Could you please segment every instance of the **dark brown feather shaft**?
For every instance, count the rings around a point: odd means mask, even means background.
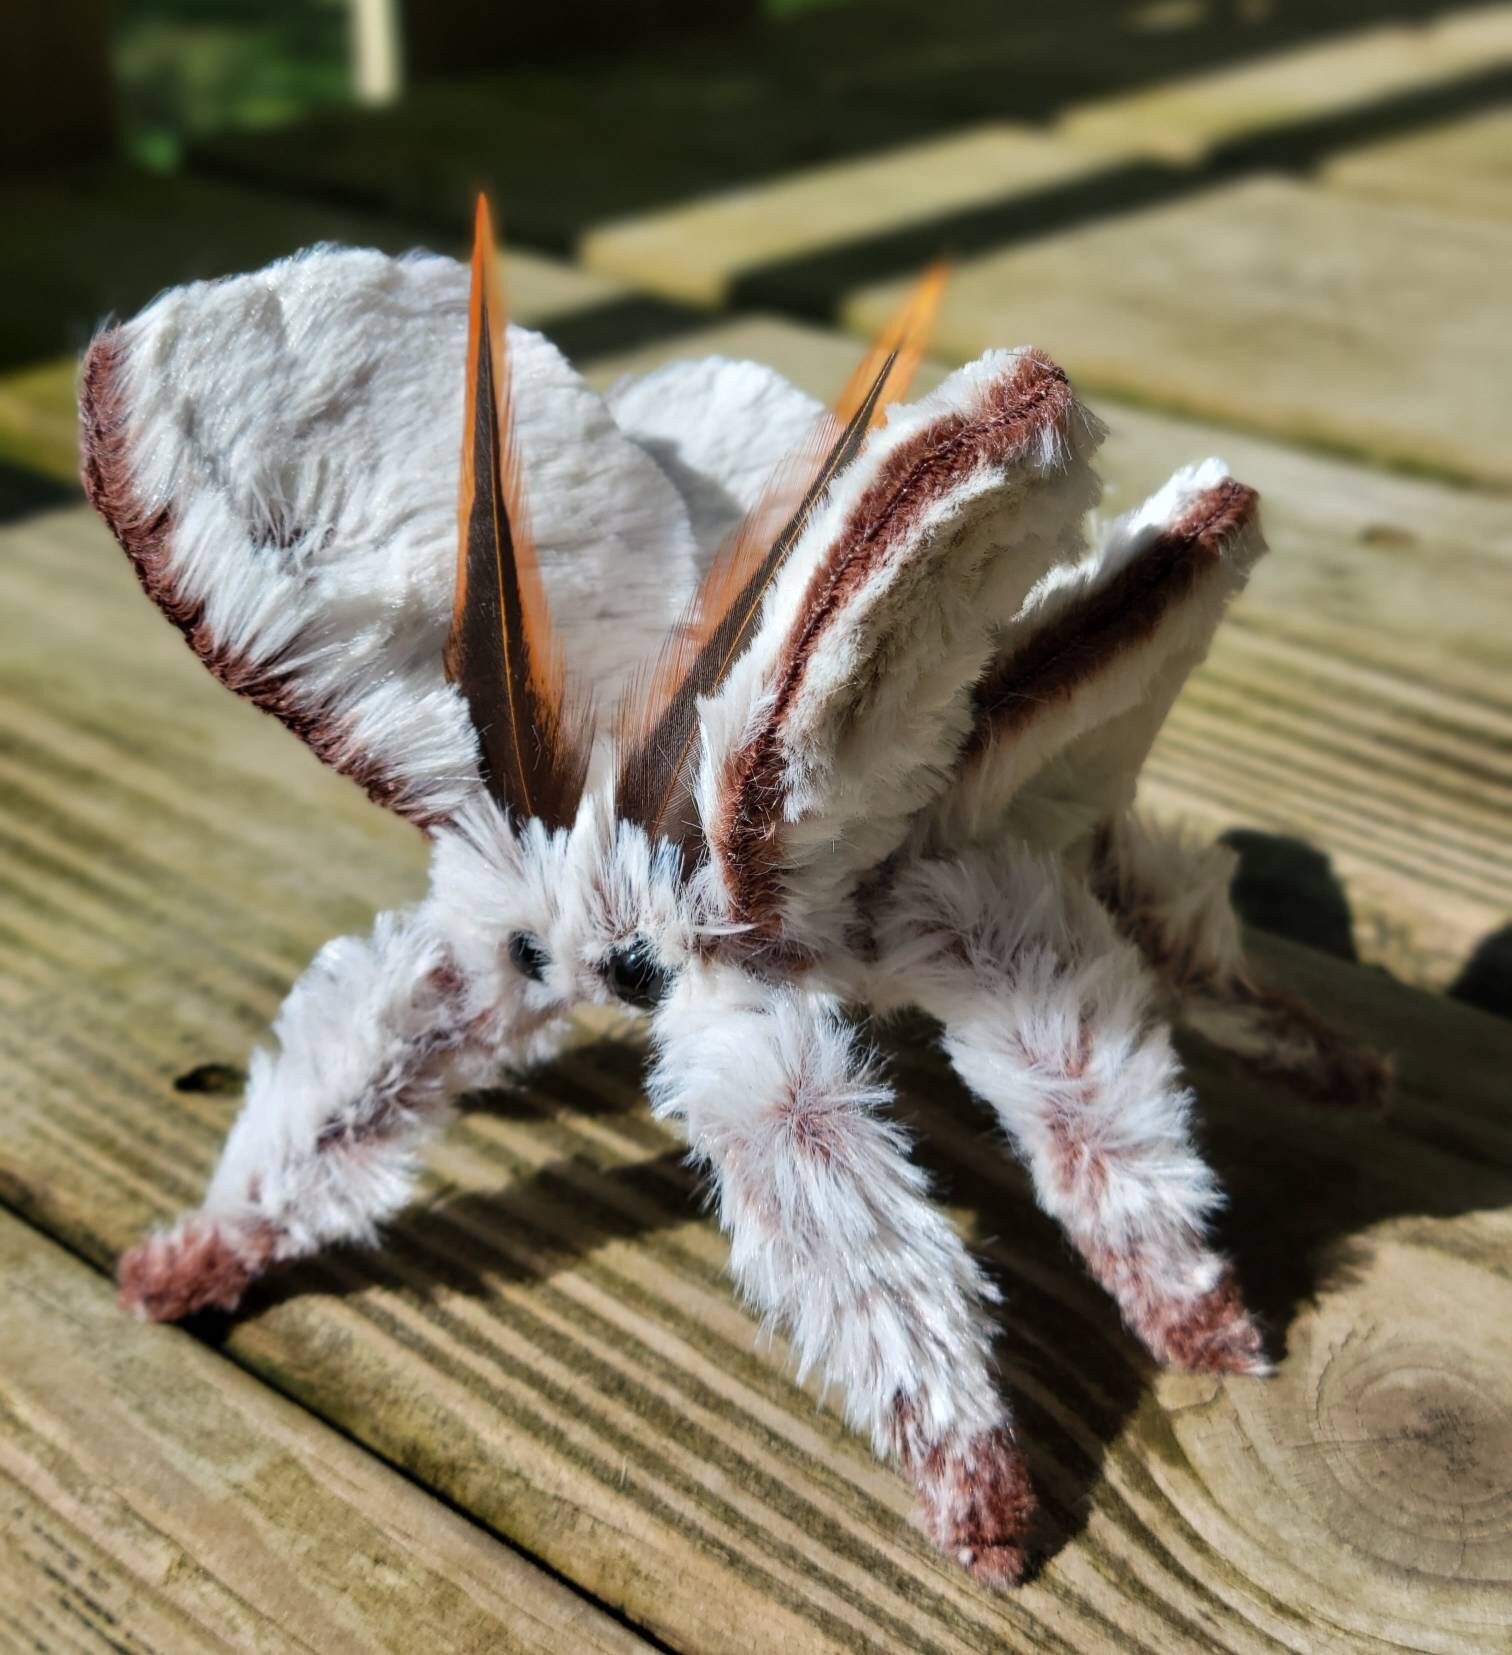
[[[700,610],[708,607],[706,593],[700,592],[669,648],[676,661],[680,641],[703,634],[703,642],[689,663],[678,662],[677,680],[651,726],[626,745],[617,783],[616,810],[620,817],[641,824],[653,840],[661,836],[682,847],[686,858],[693,856],[702,838],[691,789],[699,726],[696,702],[716,692],[749,640],[764,597],[827,489],[859,453],[897,359],[896,349],[887,355],[864,397],[823,457],[797,506],[732,599],[724,604],[711,625],[699,626]],[[760,518],[764,507],[758,505],[705,584],[716,586],[732,560],[738,558],[751,521]]]

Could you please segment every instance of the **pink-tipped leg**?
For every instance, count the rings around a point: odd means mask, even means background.
[[[815,1371],[843,1392],[848,1419],[913,1478],[926,1528],[936,1542],[980,1580],[1003,1587],[1024,1573],[1026,1524],[1034,1502],[991,1362],[993,1291],[947,1218],[928,1200],[926,1179],[909,1158],[907,1137],[889,1116],[890,1095],[839,1009],[821,996],[742,981],[736,1001],[725,978],[690,973],[677,1000],[663,1006],[655,1025],[659,1054],[652,1090],[659,1114],[684,1121],[692,1145],[714,1179],[721,1222],[731,1238],[731,1266],[749,1301],[788,1331],[801,1372]]]
[[[273,1237],[260,1232],[233,1234],[227,1225],[197,1213],[180,1221],[171,1231],[150,1235],[122,1256],[117,1271],[120,1303],[145,1321],[175,1322],[201,1310],[235,1311],[250,1283],[265,1270],[273,1255]]]
[[[1116,1255],[1090,1248],[1085,1255],[1092,1272],[1118,1302],[1129,1327],[1161,1365],[1191,1372],[1259,1376],[1273,1371],[1265,1352],[1262,1332],[1244,1302],[1233,1268],[1223,1264],[1213,1285],[1188,1297],[1160,1287],[1162,1272],[1157,1264],[1124,1254]]]
[[[1126,1323],[1161,1363],[1226,1374],[1267,1372],[1259,1330],[1243,1304],[1235,1279],[1209,1241],[1209,1219],[1222,1196],[1190,1132],[1191,1101],[1166,1029],[1154,1013],[1156,989],[1147,967],[1092,896],[1047,859],[1008,853],[920,864],[901,888],[882,935],[912,967],[912,979],[944,1026],[944,1047],[959,1075],[990,1107],[1032,1175],[1037,1201],[1059,1221],[1095,1276],[1116,1299]]]
[[[921,1522],[935,1544],[983,1584],[1000,1589],[1017,1586],[1027,1569],[1029,1528],[1037,1505],[1023,1456],[1008,1428],[1002,1427],[962,1440],[951,1438],[922,1450],[905,1451],[902,1461],[914,1480]]]
[[[1319,1107],[1368,1115],[1385,1111],[1395,1081],[1389,1057],[1354,1038],[1296,990],[1268,981],[1247,959],[1242,929],[1228,892],[1237,858],[1227,846],[1193,844],[1179,831],[1127,814],[1104,824],[1091,841],[1092,886],[1122,934],[1138,948],[1180,1020],[1253,1072],[1289,1090],[1296,1098]]]

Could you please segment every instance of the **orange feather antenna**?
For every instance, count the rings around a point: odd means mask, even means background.
[[[590,722],[587,704],[568,700],[562,653],[551,629],[536,549],[530,534],[511,415],[505,320],[491,219],[486,199],[479,195],[475,221],[459,509],[458,560],[452,625],[444,651],[445,674],[464,694],[479,741],[482,775],[495,800],[517,817],[537,817],[554,828],[574,820],[587,768]]]
[[[872,417],[872,425],[879,424],[889,404],[904,401],[927,346],[950,273],[949,262],[941,258],[927,268],[865,358],[859,363],[833,406],[836,419],[846,424],[867,395],[885,358],[896,353],[896,360],[887,386],[885,399],[879,399]]]
[[[763,598],[827,488],[857,454],[887,402],[902,395],[917,366],[947,273],[943,263],[930,269],[853,376],[831,414],[823,417],[801,449],[783,463],[705,576],[680,625],[673,630],[650,676],[623,700],[616,740],[621,757],[616,796],[617,814],[644,826],[652,838],[665,837],[692,854],[702,835],[690,789],[698,738],[697,701],[716,692],[753,634]]]

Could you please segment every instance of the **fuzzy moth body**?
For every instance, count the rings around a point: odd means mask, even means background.
[[[1191,1136],[1192,1103],[1158,1007],[1186,1008],[1235,1056],[1321,1099],[1378,1100],[1386,1070],[1247,968],[1218,864],[1145,831],[1129,814],[1138,768],[1173,699],[1262,549],[1252,496],[1215,462],[1185,471],[1088,551],[1098,427],[1056,365],[1034,350],[991,352],[914,405],[900,402],[940,282],[932,273],[830,412],[759,365],[714,359],[673,365],[598,397],[541,336],[505,324],[488,213],[481,205],[471,273],[441,259],[322,248],[248,277],[174,290],[91,347],[81,387],[85,484],[153,599],[217,680],[276,715],[323,759],[430,834],[433,872],[423,901],[323,950],[286,999],[202,1206],[125,1257],[123,1301],[158,1320],[235,1304],[259,1273],[335,1243],[371,1243],[407,1196],[418,1156],[460,1093],[548,1056],[574,1006],[621,1003],[650,1019],[652,1108],[680,1126],[711,1181],[740,1291],[844,1397],[848,1419],[913,1480],[930,1535],[982,1582],[1011,1586],[1028,1561],[1034,1494],[991,1358],[995,1288],[931,1198],[855,1013],[918,1004],[940,1017],[948,1057],[1031,1170],[1035,1191],[1158,1360],[1225,1374],[1264,1372],[1261,1337],[1208,1233],[1218,1189]]]

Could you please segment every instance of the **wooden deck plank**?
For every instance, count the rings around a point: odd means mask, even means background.
[[[1298,26],[1169,39],[1165,58],[1204,67],[1172,84],[1146,83],[1159,54],[1137,18],[1075,13],[1015,31],[976,17],[981,63],[968,72],[972,23],[954,6],[936,24],[943,45],[912,79],[890,60],[881,79],[869,53],[846,75],[824,60],[804,62],[814,95],[787,99],[781,122],[766,117],[795,71],[791,43],[817,22],[743,37],[739,70],[719,74],[693,41],[654,64],[636,58],[613,79],[528,73],[428,92],[383,115],[331,116],[300,131],[215,142],[202,160],[225,173],[428,219],[460,213],[464,187],[482,172],[496,180],[509,222],[541,245],[584,251],[592,263],[678,300],[763,302],[870,329],[913,269],[942,249],[965,259],[942,323],[946,354],[975,354],[982,340],[1032,330],[1102,391],[1398,466],[1503,487],[1512,482],[1512,396],[1496,289],[1482,274],[1508,264],[1512,226],[1479,213],[1467,223],[1435,203],[1336,197],[1255,169],[1326,167],[1339,147],[1430,124],[1492,102],[1512,75],[1512,6],[1497,5],[1377,28],[1350,28],[1335,14]],[[1085,101],[1037,131],[1078,77],[1093,86],[1136,81],[1140,89]],[[998,95],[984,109],[978,72],[1000,74]],[[1007,85],[1020,127],[1000,122]],[[945,117],[956,76],[965,94]]]
[[[0,1212],[0,1628],[53,1649],[60,1624],[89,1648],[179,1651],[201,1649],[366,1651],[417,1649],[632,1652],[649,1646],[538,1569],[181,1331],[149,1329],[122,1316],[108,1281],[14,1218]]]
[[[1080,377],[1087,389],[1412,470],[1501,487],[1512,486],[1512,335],[1504,325],[1505,302],[1490,272],[1512,267],[1512,224],[1349,197],[1274,178],[1259,178],[963,262],[945,295],[935,336],[940,354],[965,359],[990,346],[1034,340]],[[842,319],[855,331],[871,335],[896,310],[907,283],[890,281],[860,290],[842,306]]]
[[[947,0],[931,9],[929,50],[921,52],[915,0],[870,0],[860,17],[833,6],[796,6],[738,32],[691,29],[610,52],[588,48],[569,65],[531,66],[414,88],[389,111],[329,112],[294,129],[221,135],[195,147],[191,164],[222,177],[450,224],[482,179],[495,188],[513,235],[564,252],[593,226],[813,166],[943,135],[1011,112],[1014,120],[1036,122],[1068,100],[1148,72],[1170,51],[1110,24],[1107,0],[1070,0],[1047,15],[1006,14],[994,0]],[[1331,0],[1316,27],[1337,27],[1349,0]]]
[[[1512,6],[1492,5],[1455,11],[1418,21],[1375,25],[1362,16],[1360,28],[1316,42],[1271,52],[1110,97],[1099,97],[1074,104],[1057,123],[1058,132],[1080,144],[1119,155],[1144,152],[1179,161],[1194,161],[1235,139],[1350,112],[1399,95],[1512,64]]]
[[[857,283],[903,277],[940,253],[963,259],[1229,182],[1240,172],[1282,167],[1360,183],[1356,192],[1438,208],[1469,207],[1507,223],[1505,116],[1461,113],[1504,101],[1512,78],[1512,7],[1498,7],[1414,25],[1358,29],[1317,44],[1241,60],[1193,78],[1074,108],[1046,129],[993,122],[854,158],[832,160],[586,227],[574,245],[584,263],[677,299],[710,306],[735,299],[824,318]]]
[[[1512,111],[1505,108],[1440,124],[1424,132],[1377,141],[1344,151],[1320,170],[1320,177],[1331,187],[1380,200],[1432,206],[1488,217],[1504,224],[1512,222]]]
[[[945,0],[932,6],[924,35],[914,0],[870,0],[862,12],[813,5],[732,36],[693,31],[633,50],[595,54],[562,70],[531,68],[416,90],[390,111],[332,112],[293,130],[225,135],[199,146],[193,158],[202,168],[283,190],[450,224],[481,176],[496,186],[517,235],[563,251],[598,226],[816,167],[840,164],[900,145],[927,145],[985,122],[1057,123],[1085,149],[1117,157],[1170,154],[1184,161],[1269,126],[1317,128],[1338,116],[1404,118],[1403,98],[1429,97],[1512,57],[1512,7],[1488,6],[1377,28],[1348,0],[1317,0],[1306,8],[1256,5],[1243,8],[1069,0],[1050,8],[1006,10],[994,0]]]
[[[1303,953],[1269,948],[1269,958],[1334,1011],[1398,1049],[1405,1095],[1391,1126],[1302,1116],[1189,1043],[1212,1156],[1233,1193],[1227,1238],[1288,1355],[1278,1380],[1221,1386],[1150,1373],[1004,1158],[983,1154],[980,1120],[916,1040],[895,1051],[905,1114],[925,1128],[923,1155],[1009,1296],[1002,1357],[1061,1541],[1036,1581],[1012,1598],[992,1598],[963,1580],[908,1527],[906,1491],[785,1373],[783,1345],[762,1351],[722,1278],[724,1244],[699,1212],[679,1148],[644,1111],[634,1044],[592,1033],[528,1087],[485,1100],[431,1156],[424,1196],[379,1258],[346,1255],[300,1272],[260,1297],[226,1334],[229,1354],[678,1649],[1341,1649],[1375,1642],[1447,1650],[1512,1626],[1512,1509],[1504,1449],[1512,1405],[1506,1254],[1512,1149],[1503,1106],[1512,1035],[1505,1025]],[[173,1083],[202,1064],[236,1064],[311,949],[419,888],[421,847],[275,728],[216,689],[139,596],[97,524],[67,512],[7,531],[0,543],[10,601],[0,618],[0,831],[6,952],[0,958],[0,1198],[98,1264],[196,1196],[237,1100]],[[1402,1532],[1423,1542],[1409,1566]],[[1348,1567],[1317,1567],[1344,1547]]]
[[[1353,910],[1359,952],[1416,982],[1442,988],[1455,978],[1473,949],[1512,913],[1505,830],[1512,813],[1512,705],[1503,692],[1512,604],[1512,500],[1376,471],[1251,436],[1093,398],[1112,429],[1100,459],[1109,513],[1138,504],[1178,465],[1216,452],[1261,491],[1272,554],[1262,565],[1156,747],[1145,783],[1148,801],[1215,834],[1246,826],[1305,838],[1329,852]],[[602,360],[592,371],[603,382],[671,356],[716,352],[768,361],[818,396],[834,395],[853,365],[857,346],[826,331],[770,318],[715,323],[675,341]],[[921,391],[945,371],[934,361],[920,370]]]
[[[590,229],[579,241],[578,256],[591,268],[695,304],[716,305],[727,301],[740,278],[800,255],[811,255],[954,213],[989,206],[1011,213],[1014,202],[1048,189],[1079,183],[1103,170],[1106,163],[1031,129],[998,122],[910,146],[782,176]],[[822,312],[830,295],[791,278],[780,286]]]
[[[0,374],[0,460],[64,483],[75,484],[78,472],[77,361],[71,354],[20,370]]]

